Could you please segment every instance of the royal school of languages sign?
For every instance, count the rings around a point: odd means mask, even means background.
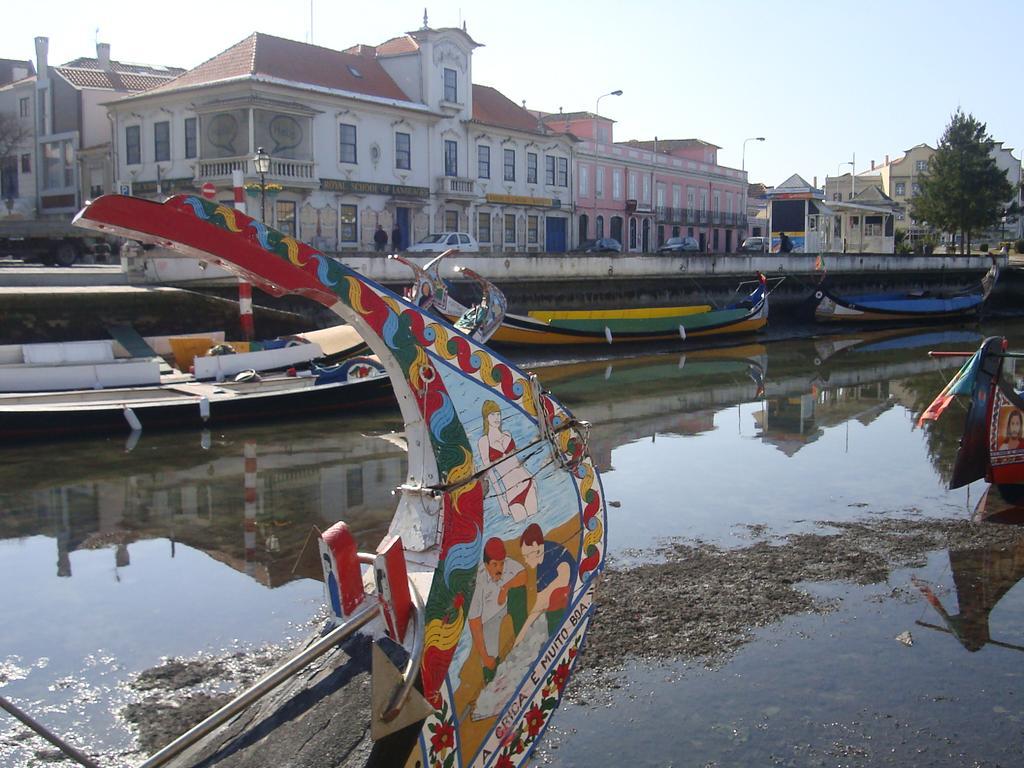
[[[486,201],[490,203],[539,207],[561,208],[561,200],[557,198],[543,198],[527,196],[506,195],[498,194],[486,194]]]
[[[416,186],[396,185],[380,183],[320,178],[320,189],[324,191],[343,193],[385,195],[398,197],[417,198],[428,198],[430,194],[429,188]]]

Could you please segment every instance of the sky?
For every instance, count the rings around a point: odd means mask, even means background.
[[[600,112],[616,121],[615,140],[700,138],[720,146],[719,164],[748,169],[750,180],[777,186],[795,172],[823,186],[825,176],[847,171],[854,158],[858,173],[923,141],[934,146],[957,107],[985,122],[992,137],[1019,153],[1024,140],[1024,100],[1020,99],[1017,49],[1024,26],[1024,3],[1019,0],[895,0],[849,3],[794,0],[632,0],[519,0],[509,3],[445,0],[426,4],[431,27],[463,25],[481,46],[473,56],[474,82],[496,87],[516,102],[548,112],[594,110],[598,96],[621,88],[623,95],[603,98]],[[249,0],[245,3],[177,4],[147,0],[78,2],[42,0],[5,17],[0,33],[0,58],[34,58],[34,37],[49,37],[51,65],[95,54],[95,40],[109,43],[114,60],[193,67],[256,31],[339,49],[358,43],[377,43],[422,26],[425,1]]]

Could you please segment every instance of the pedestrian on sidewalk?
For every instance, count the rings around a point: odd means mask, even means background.
[[[388,241],[388,236],[382,225],[378,224],[374,235],[375,251],[382,252],[384,251]]]

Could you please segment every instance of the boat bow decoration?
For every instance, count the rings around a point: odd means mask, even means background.
[[[591,614],[596,576],[603,564],[606,542],[605,502],[600,480],[587,449],[585,428],[531,377],[477,342],[334,259],[231,208],[193,196],[176,196],[162,203],[111,195],[98,198],[76,216],[77,225],[150,243],[227,268],[271,294],[295,293],[323,303],[356,328],[386,368],[403,415],[408,443],[408,474],[389,533],[402,537],[410,579],[426,587],[424,647],[419,672],[423,694],[433,709],[422,723],[416,749],[422,764],[432,766],[521,766],[544,731],[575,664]]]

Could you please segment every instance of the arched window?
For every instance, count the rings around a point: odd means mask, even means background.
[[[630,250],[635,250],[637,246],[637,222],[635,218],[630,218],[629,225],[629,246]]]
[[[595,234],[597,239],[604,238],[604,216],[598,215],[595,221]]]
[[[613,216],[610,221],[610,236],[621,244],[623,241],[623,218],[618,216]]]
[[[588,231],[589,225],[588,216],[585,214],[580,214],[578,221],[578,242],[581,243],[588,239]]]

